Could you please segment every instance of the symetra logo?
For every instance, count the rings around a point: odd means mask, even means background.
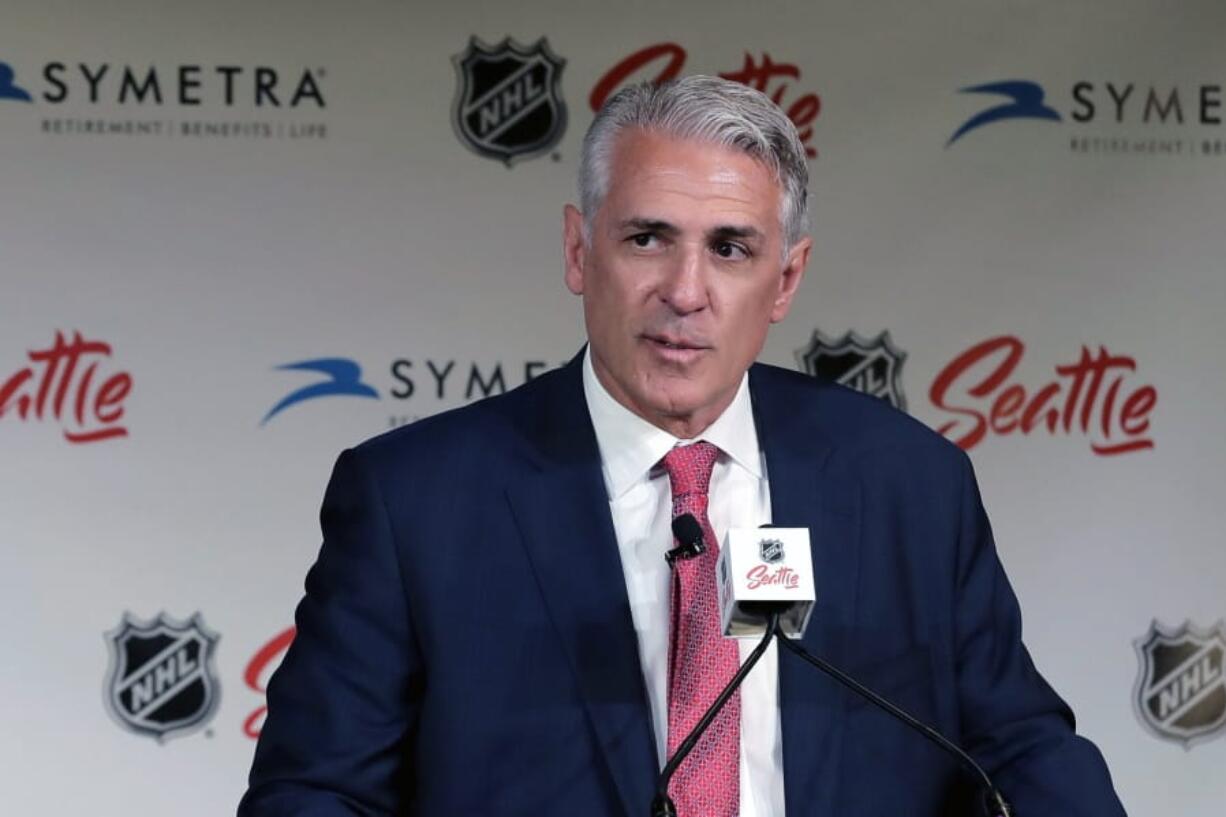
[[[994,122],[1011,119],[1041,119],[1061,121],[1061,117],[1058,112],[1044,104],[1045,93],[1042,87],[1034,82],[1015,80],[974,86],[962,89],[961,93],[986,94],[1003,96],[1009,99],[1007,103],[994,105],[972,117],[956,130],[947,143],[947,148],[971,131]]]
[[[389,399],[397,403],[397,412],[387,421],[390,427],[402,425],[455,404],[500,394],[517,385],[530,381],[550,368],[551,364],[541,360],[526,360],[516,363],[497,361],[492,363],[470,362],[462,364],[455,360],[395,358],[388,367],[386,384],[368,382],[362,366],[353,358],[325,357],[289,363],[274,367],[276,371],[314,373],[313,380],[299,386],[274,403],[259,422],[262,427],[292,407],[326,397],[356,397],[371,400]],[[420,413],[404,414],[399,407],[407,405],[420,409]]]
[[[124,62],[46,61],[36,69],[0,61],[0,101],[25,102],[42,114],[39,129],[48,135],[150,136],[193,138],[239,138],[324,139],[327,135],[326,123],[318,118],[328,106],[324,68],[220,63],[161,64],[138,61]],[[314,117],[308,121],[298,118],[305,112]]]
[[[31,102],[32,98],[29,92],[17,85],[12,67],[8,63],[0,62],[0,100],[13,100],[27,102]]]
[[[988,125],[1019,120],[1040,120],[1060,125],[1052,131],[1068,137],[1070,150],[1077,154],[1112,154],[1188,156],[1226,156],[1226,138],[1221,137],[1222,113],[1222,84],[1213,82],[1163,84],[1128,81],[1074,81],[1065,92],[1049,83],[1045,84],[1029,79],[1011,79],[974,85],[960,89],[959,93],[997,97],[993,103],[965,119],[946,140],[946,149]]]
[[[173,66],[116,64],[79,62],[74,64],[55,61],[43,64],[41,72],[42,84],[36,91],[38,102],[53,105],[79,103],[92,105],[214,107],[230,108],[247,105],[258,108],[326,108],[326,102],[321,83],[324,70],[298,69],[287,71],[267,66],[181,64]],[[6,63],[0,63],[0,97],[34,101],[30,92],[13,84],[14,69]]]

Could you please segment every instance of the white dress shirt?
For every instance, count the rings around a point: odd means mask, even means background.
[[[668,476],[658,462],[675,446],[705,439],[720,449],[710,483],[708,516],[721,545],[728,528],[756,528],[771,521],[770,495],[764,455],[759,448],[746,374],[732,403],[696,440],[683,441],[647,422],[613,399],[595,375],[589,347],[584,360],[584,392],[601,455],[603,473],[644,674],[661,768],[667,758],[667,680],[671,575],[664,554],[673,547],[671,490]],[[746,679],[741,691],[740,817],[784,817],[784,797],[781,736],[778,700],[777,645],[773,644]],[[742,663],[757,644],[756,638],[739,642]]]

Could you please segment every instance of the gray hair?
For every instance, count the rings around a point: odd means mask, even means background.
[[[613,150],[617,135],[626,128],[638,128],[679,138],[701,141],[744,152],[769,167],[782,189],[780,219],[787,252],[808,230],[807,197],[808,173],[805,150],[795,127],[779,107],[764,94],[743,84],[711,76],[696,75],[655,85],[644,83],[623,88],[608,100],[595,117],[583,141],[579,175],[579,192],[584,221],[584,236],[590,241],[593,220],[608,191]]]

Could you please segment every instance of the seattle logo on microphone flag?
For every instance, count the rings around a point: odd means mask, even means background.
[[[104,635],[111,655],[104,695],[108,710],[121,725],[135,733],[149,735],[162,742],[175,735],[184,735],[203,727],[216,711],[220,700],[220,688],[213,660],[219,635],[208,628],[198,612],[185,622],[162,613],[149,622],[125,613],[118,627]]]
[[[791,605],[780,617],[780,628],[789,638],[803,635],[815,599],[814,580],[808,528],[734,528],[727,531],[716,568],[722,630],[725,636],[744,638],[759,637],[765,632],[765,622],[761,615],[746,612],[742,605],[747,602],[783,602]]]

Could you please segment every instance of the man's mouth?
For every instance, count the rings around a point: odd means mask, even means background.
[[[653,334],[646,334],[642,337],[656,348],[672,352],[699,352],[709,349],[709,346],[701,342],[669,335]]]

